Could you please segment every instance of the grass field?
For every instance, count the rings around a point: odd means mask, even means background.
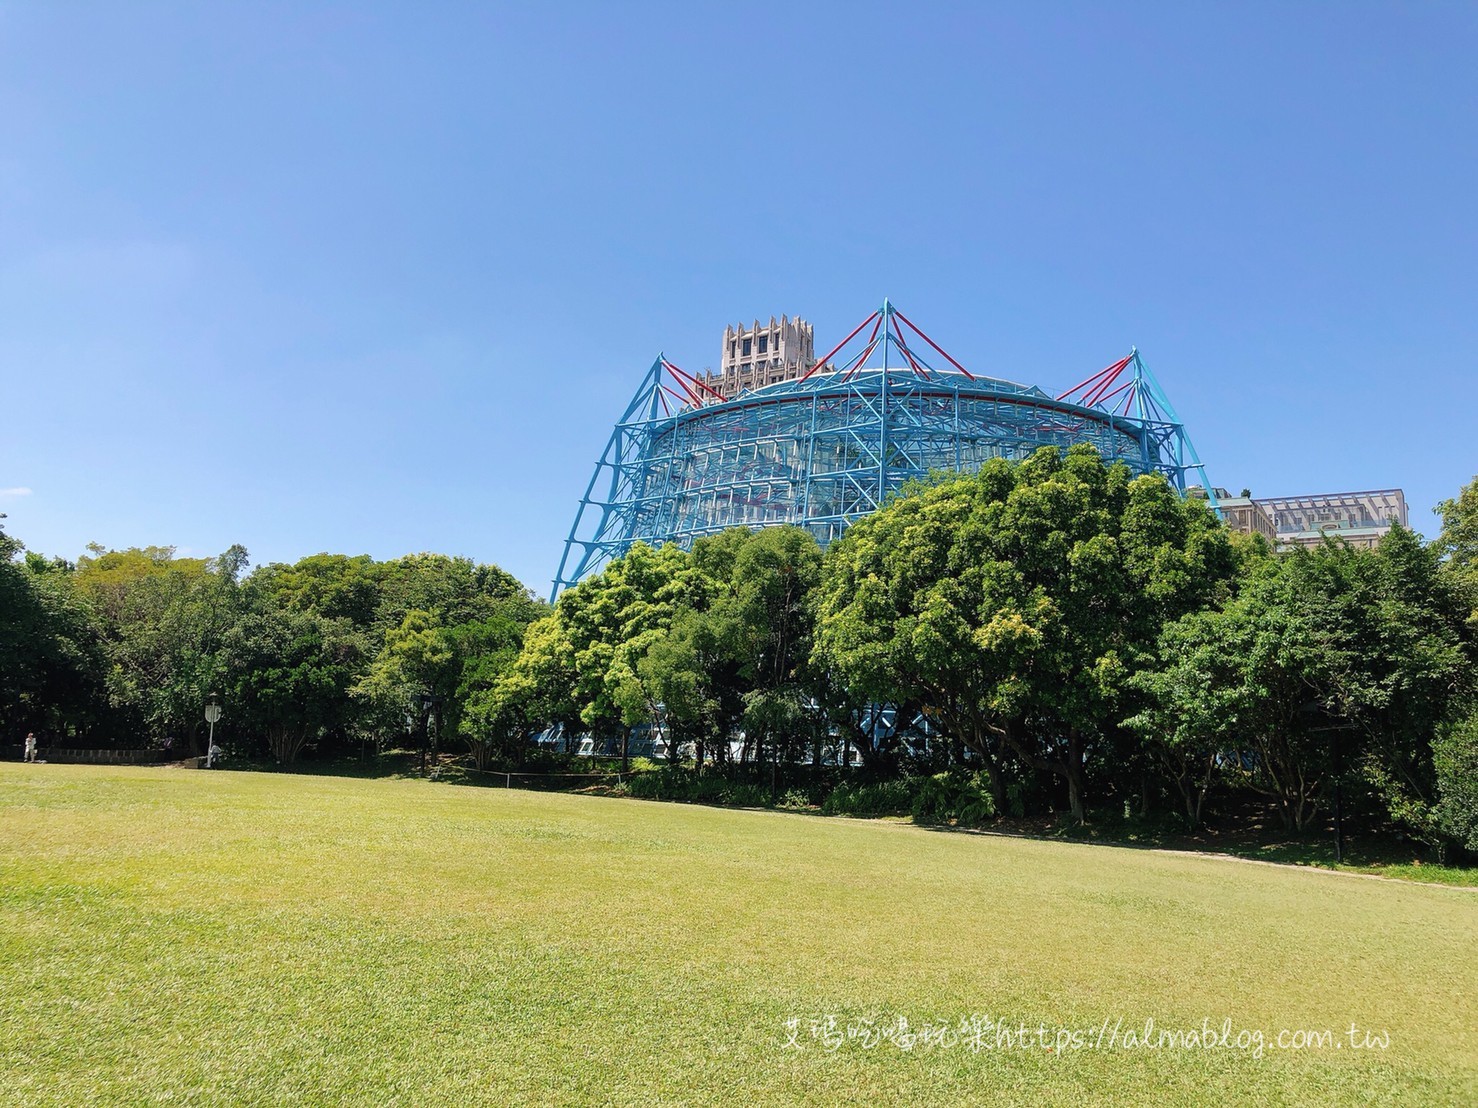
[[[890,824],[406,782],[259,774],[0,764],[0,1104],[157,1103],[505,1104],[510,1103],[1478,1104],[1478,892],[1145,851],[937,832]],[[1125,1047],[1150,1018],[1159,1031],[1230,1027],[1229,1045]],[[1279,1050],[1278,1035],[1330,1029],[1329,1045]],[[875,1034],[901,1020],[936,1031],[929,1043]],[[1025,1024],[1033,1045],[1008,1047],[996,1028]],[[1353,1048],[1350,1023],[1371,1034],[1389,1047]]]

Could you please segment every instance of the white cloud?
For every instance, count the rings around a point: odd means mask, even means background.
[[[22,497],[32,495],[33,491],[30,487],[17,486],[16,487],[0,488],[0,497]]]

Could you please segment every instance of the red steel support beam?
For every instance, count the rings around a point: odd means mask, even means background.
[[[1082,402],[1084,406],[1094,406],[1100,403],[1110,388],[1123,372],[1127,365],[1127,358],[1125,363],[1117,368],[1114,373],[1103,380],[1086,396]]]
[[[1131,359],[1127,357],[1102,369],[1060,395],[1056,399],[1063,400],[1077,392],[1082,391],[1086,397],[1089,391],[1106,376],[1116,376],[1128,363]]]
[[[713,397],[721,401],[728,399],[700,380],[694,375],[687,373],[669,361],[664,359],[663,364],[669,371],[679,378],[709,394]]]
[[[870,315],[845,338],[825,356],[817,361],[799,380],[803,381],[807,379],[817,370],[854,338],[870,323],[881,314],[880,309]]]
[[[974,382],[975,377],[920,329],[915,325],[900,311],[895,308],[893,313],[922,338],[933,349],[969,379]]]

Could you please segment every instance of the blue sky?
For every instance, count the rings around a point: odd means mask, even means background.
[[[241,541],[258,564],[326,550],[389,556],[430,549],[496,562],[546,592],[577,502],[615,418],[659,349],[688,369],[715,363],[724,324],[784,312],[810,318],[827,349],[888,296],[969,368],[1062,390],[1138,345],[1184,417],[1216,484],[1266,495],[1403,486],[1418,530],[1435,531],[1430,507],[1478,473],[1478,63],[1478,7],[1456,4],[1127,5],[161,4],[0,4],[0,503],[8,529],[34,549],[75,558],[89,541],[214,553]]]

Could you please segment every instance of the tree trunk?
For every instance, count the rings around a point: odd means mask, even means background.
[[[1082,785],[1080,779],[1080,773],[1074,773],[1070,767],[1068,772],[1064,775],[1067,781],[1070,811],[1075,822],[1080,825],[1087,823],[1082,795]]]
[[[1069,733],[1067,754],[1063,768],[1068,787],[1070,811],[1075,821],[1078,825],[1086,824],[1086,813],[1083,796],[1085,790],[1084,753],[1082,737],[1078,731],[1074,730]]]

